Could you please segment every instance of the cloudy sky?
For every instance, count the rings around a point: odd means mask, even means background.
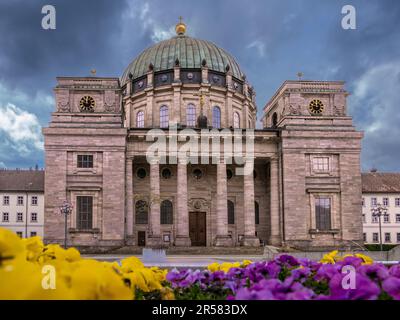
[[[43,140],[40,127],[47,125],[54,106],[53,89],[56,76],[87,76],[94,67],[98,76],[120,76],[129,62],[145,48],[158,41],[172,37],[178,16],[182,15],[187,25],[189,35],[214,42],[234,55],[256,90],[260,118],[262,107],[285,79],[296,79],[297,72],[302,71],[305,79],[331,80],[345,80],[350,93],[349,108],[357,128],[364,131],[362,162],[364,171],[376,166],[381,171],[400,171],[400,54],[400,0],[343,1],[297,0],[257,1],[253,0],[139,1],[134,0],[96,1],[83,0],[45,1],[0,0],[0,167],[32,167],[36,164],[43,166]],[[41,8],[48,3],[56,6],[56,30],[43,30]],[[342,6],[350,4],[356,8],[356,30],[345,30],[341,28]]]

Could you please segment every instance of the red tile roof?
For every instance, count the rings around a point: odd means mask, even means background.
[[[44,170],[9,170],[0,170],[0,191],[23,191],[40,192],[44,192]]]
[[[372,172],[370,173],[362,173],[362,193],[400,193],[400,173],[386,173]]]

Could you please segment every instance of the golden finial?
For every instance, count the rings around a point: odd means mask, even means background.
[[[96,69],[91,69],[90,71],[93,77],[96,76]]]
[[[186,24],[182,22],[182,16],[179,17],[179,22],[177,23],[175,28],[177,35],[184,35],[186,31]]]

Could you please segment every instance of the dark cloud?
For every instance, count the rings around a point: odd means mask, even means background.
[[[144,49],[158,39],[168,36],[180,15],[184,17],[190,35],[212,41],[234,55],[256,90],[260,116],[264,104],[284,80],[296,78],[297,71],[302,71],[307,79],[346,80],[348,89],[353,92],[365,83],[371,92],[367,95],[357,95],[350,99],[350,109],[359,129],[367,130],[363,145],[363,164],[366,169],[372,165],[384,170],[399,170],[397,159],[398,142],[394,135],[389,134],[380,123],[386,120],[395,125],[393,121],[380,116],[377,121],[373,110],[380,107],[369,103],[373,97],[381,96],[383,83],[375,83],[367,71],[390,62],[396,68],[400,50],[400,2],[395,0],[352,1],[357,13],[357,30],[345,30],[341,28],[341,9],[348,1],[320,1],[316,0],[270,1],[168,1],[162,0],[146,1],[111,1],[101,0],[51,1],[57,11],[57,30],[45,31],[41,28],[41,7],[51,2],[14,0],[0,2],[0,104],[13,103],[19,108],[36,115],[41,125],[47,124],[52,106],[51,98],[56,76],[86,76],[93,67],[100,76],[120,76],[131,60]],[[32,157],[27,158],[15,153],[12,157],[0,156],[0,161],[9,166],[30,166]],[[385,117],[396,111],[393,105],[399,102],[396,95],[391,95],[390,102],[382,107]],[[388,78],[398,79],[400,73],[386,72]],[[5,142],[0,145],[0,151],[11,149]],[[382,134],[386,135],[386,141],[379,141]],[[38,162],[43,154],[37,150]],[[375,131],[368,130],[372,125],[376,127]],[[367,103],[369,110],[363,108]]]

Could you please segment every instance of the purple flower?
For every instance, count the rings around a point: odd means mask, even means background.
[[[395,277],[400,278],[400,264],[398,264],[391,266],[391,267],[389,271],[390,275],[394,276]]]
[[[370,278],[370,279],[377,280],[381,281],[389,277],[389,273],[386,267],[382,264],[371,264],[367,265],[363,265],[359,267],[357,271],[361,273],[361,274]]]
[[[383,281],[382,286],[382,287],[392,298],[396,300],[400,300],[400,279],[392,276],[393,277],[388,277],[387,279]]]
[[[343,279],[346,274],[339,273],[332,278],[329,285],[330,289],[330,294],[329,299],[334,300],[373,300],[377,298],[381,291],[378,285],[369,279],[369,278],[358,273],[355,276],[355,288],[345,289],[343,285]]]
[[[297,266],[300,264],[298,260],[292,256],[285,254],[283,254],[278,256],[274,259],[278,264],[290,267]]]
[[[247,288],[241,288],[237,293],[235,297],[235,300],[274,300],[274,296],[273,296],[272,292],[267,289],[259,290],[251,290]]]
[[[329,281],[330,280],[340,272],[341,266],[329,264],[322,264],[316,273],[314,279],[318,281],[325,280]]]

